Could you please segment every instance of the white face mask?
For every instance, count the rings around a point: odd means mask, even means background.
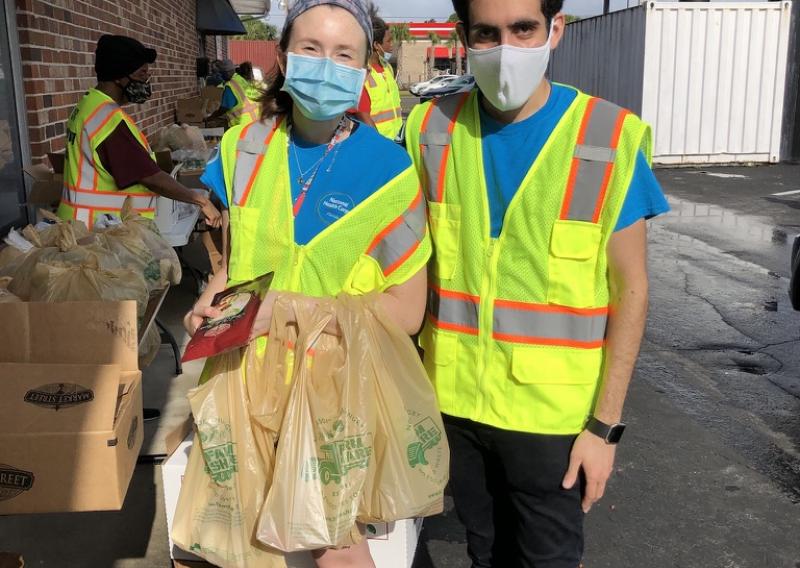
[[[549,62],[552,25],[545,45],[534,48],[520,48],[505,44],[488,49],[477,50],[468,48],[468,59],[470,68],[481,91],[493,106],[502,112],[522,108],[543,80]]]

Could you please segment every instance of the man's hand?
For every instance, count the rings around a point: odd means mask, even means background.
[[[213,228],[217,228],[221,227],[222,221],[221,213],[219,211],[207,197],[200,205],[201,211],[205,218],[207,224]]]
[[[582,467],[586,480],[586,484],[582,507],[584,513],[588,513],[594,503],[598,501],[604,494],[606,483],[612,472],[615,457],[616,445],[606,444],[605,440],[588,431],[584,430],[576,439],[571,452],[568,470],[562,482],[562,488],[571,489],[577,481],[580,470]]]

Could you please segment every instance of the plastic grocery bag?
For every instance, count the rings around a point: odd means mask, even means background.
[[[140,215],[133,207],[132,201],[129,196],[125,201],[121,213],[121,219],[124,227],[129,230],[132,235],[139,237],[150,252],[154,260],[158,263],[159,271],[159,277],[156,287],[164,289],[168,284],[179,285],[181,280],[182,271],[179,259],[174,249],[161,235],[154,220]]]
[[[90,256],[82,264],[74,265],[61,262],[43,263],[37,264],[31,278],[30,301],[55,302],[78,301],[112,301],[135,300],[137,304],[137,313],[140,319],[144,314],[148,298],[148,293],[140,274],[133,270],[125,269],[104,270],[100,268],[97,259]],[[16,282],[16,278],[11,284],[12,288]]]
[[[248,414],[251,403],[259,404],[261,394],[267,390],[266,375],[257,365],[258,361],[238,351],[220,355],[208,361],[214,378],[189,393],[196,433],[179,497],[171,535],[177,545],[222,568],[284,568],[285,562],[283,554],[255,541],[254,531],[271,477],[274,460],[275,434],[254,425]]]
[[[116,270],[121,268],[119,259],[112,253],[95,242],[84,245],[79,245],[76,238],[74,226],[64,223],[53,226],[59,235],[53,246],[40,248],[36,246],[0,269],[0,276],[10,276],[14,278],[8,290],[25,300],[32,300],[32,289],[39,265],[46,264],[62,267],[87,265],[94,266],[104,270]],[[23,230],[23,234],[32,242],[36,243],[39,236],[34,227],[28,226]],[[40,279],[43,273],[39,271]],[[138,299],[132,297],[127,299]]]
[[[140,273],[147,286],[148,292],[163,289],[160,263],[155,257],[139,235],[124,223],[96,232],[96,237],[103,247],[116,255],[122,266],[133,269]]]
[[[438,514],[443,510],[443,493],[449,477],[449,447],[433,389],[411,339],[382,311],[375,295],[359,298],[342,295],[337,301],[342,308],[338,312],[338,323],[343,335],[348,338],[348,359],[359,363],[359,368],[351,367],[353,371],[369,375],[373,386],[370,400],[376,407],[376,421],[372,465],[357,519],[362,522],[392,521]]]
[[[356,526],[356,518],[371,459],[374,434],[370,427],[374,422],[373,405],[369,404],[370,380],[355,380],[347,371],[345,340],[324,333],[326,326],[335,316],[333,302],[320,302],[315,309],[303,308],[300,302],[288,300],[293,305],[298,327],[298,339],[295,346],[294,379],[280,430],[274,477],[258,525],[257,538],[266,544],[285,551],[309,550],[357,544],[363,538]],[[274,313],[287,308],[286,304],[277,301]]]
[[[21,300],[15,295],[8,291],[8,286],[11,280],[11,277],[0,277],[0,303],[12,303],[21,302]]]

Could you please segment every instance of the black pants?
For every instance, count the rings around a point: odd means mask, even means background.
[[[468,553],[472,561],[472,568],[578,568],[583,552],[583,514],[581,506],[583,480],[571,490],[565,490],[560,486],[568,466],[570,452],[575,436],[542,435],[508,431],[450,416],[443,416],[451,450],[451,470],[450,485],[458,516],[467,529]]]

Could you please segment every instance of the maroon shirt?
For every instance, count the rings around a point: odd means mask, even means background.
[[[161,171],[159,167],[139,141],[135,137],[126,123],[122,121],[111,134],[99,145],[97,152],[101,163],[114,179],[118,188],[125,189],[140,182],[140,181]]]

